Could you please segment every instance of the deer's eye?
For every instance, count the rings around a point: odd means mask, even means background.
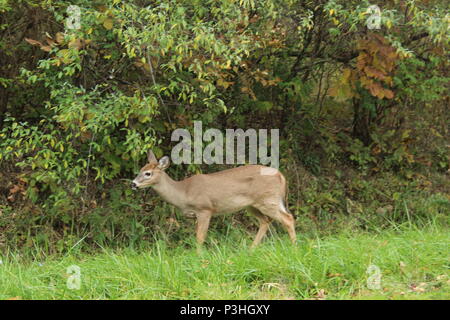
[[[152,175],[152,173],[151,172],[147,172],[146,171],[145,176],[149,176],[148,177]]]

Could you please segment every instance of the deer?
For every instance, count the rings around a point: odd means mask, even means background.
[[[186,216],[197,217],[196,231],[197,249],[201,248],[206,238],[211,218],[219,215],[235,213],[244,209],[256,217],[259,222],[259,229],[250,248],[258,246],[268,230],[270,223],[274,220],[280,223],[286,230],[292,243],[296,243],[295,221],[294,216],[287,210],[287,182],[282,173],[277,169],[261,165],[246,165],[207,174],[197,174],[180,181],[173,180],[165,171],[170,165],[169,157],[165,156],[158,160],[150,149],[147,154],[148,163],[141,168],[139,173],[131,184],[133,190],[150,187],[164,200],[177,208]]]

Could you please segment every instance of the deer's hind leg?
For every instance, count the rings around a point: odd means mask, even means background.
[[[248,207],[247,210],[257,218],[259,222],[259,229],[251,246],[251,248],[253,248],[260,244],[261,241],[267,232],[268,229],[271,222],[270,218],[263,214],[257,209],[253,207]]]
[[[295,220],[292,214],[289,213],[284,206],[283,202],[281,199],[277,202],[269,202],[262,204],[258,206],[258,210],[264,215],[272,219],[281,223],[288,233],[291,241],[294,245],[296,243]]]

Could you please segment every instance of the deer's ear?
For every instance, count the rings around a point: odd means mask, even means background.
[[[169,157],[167,156],[165,156],[159,160],[158,168],[162,170],[164,170],[169,167],[170,163]]]
[[[153,164],[159,163],[158,162],[155,155],[154,154],[152,150],[148,150],[147,154],[148,162],[148,163]]]

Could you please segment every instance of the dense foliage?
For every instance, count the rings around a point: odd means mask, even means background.
[[[408,214],[403,192],[412,186],[411,199],[419,192],[442,192],[431,205],[439,212],[448,211],[448,122],[448,71],[449,7],[447,1],[419,0],[361,1],[325,0],[314,1],[300,0],[188,0],[120,1],[0,0],[0,244],[31,245],[36,241],[61,247],[81,235],[99,241],[125,238],[133,243],[151,230],[179,224],[173,213],[168,216],[154,197],[131,193],[128,182],[143,163],[147,148],[153,148],[157,156],[169,153],[172,146],[170,135],[175,128],[192,128],[194,120],[202,120],[205,128],[280,128],[281,170],[289,173],[291,209],[307,217],[317,225],[336,221],[336,213],[352,214],[361,203],[376,201],[366,214],[381,209],[396,220]],[[171,168],[170,173],[177,178],[212,168],[190,165]],[[367,8],[376,3],[382,11],[379,28],[368,29],[368,20],[373,13]],[[72,12],[69,5],[80,7],[80,25],[78,29]],[[383,177],[372,186],[367,183],[373,177]],[[417,215],[426,214],[426,210],[417,209]],[[357,218],[359,227],[367,224]]]

